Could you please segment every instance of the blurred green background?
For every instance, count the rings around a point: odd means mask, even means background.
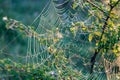
[[[18,31],[10,30],[6,29],[5,24],[2,19],[3,17],[7,16],[9,18],[15,19],[19,21],[20,21],[26,25],[31,25],[34,20],[40,13],[47,1],[48,0],[0,0],[0,52],[1,50],[0,55],[0,59],[3,58],[11,57],[11,59],[14,55],[18,55],[20,56],[25,55],[27,48],[27,39],[23,34]]]

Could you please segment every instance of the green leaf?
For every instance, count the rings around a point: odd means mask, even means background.
[[[101,32],[97,31],[93,33],[96,34],[94,35],[101,36]]]
[[[89,42],[91,42],[93,38],[93,35],[91,34],[90,33],[88,38]]]

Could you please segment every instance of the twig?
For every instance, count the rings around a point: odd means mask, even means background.
[[[90,1],[91,0],[85,0],[94,7],[95,7],[102,12],[106,14],[106,12],[98,6]]]

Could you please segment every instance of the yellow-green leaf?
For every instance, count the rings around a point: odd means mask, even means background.
[[[88,40],[91,42],[93,38],[93,35],[91,34],[89,34]]]
[[[117,47],[119,48],[117,48],[120,53],[120,46]]]
[[[81,24],[81,22],[77,22],[76,21],[75,26],[80,26]]]
[[[101,36],[101,32],[97,31],[93,33],[96,34],[94,35]]]
[[[75,31],[75,27],[71,27],[70,30],[71,32]]]
[[[73,9],[77,8],[78,5],[75,3],[73,3],[72,7]]]
[[[82,30],[85,31],[88,29],[86,27],[82,27]]]
[[[116,49],[111,50],[115,53],[117,53],[119,51]]]

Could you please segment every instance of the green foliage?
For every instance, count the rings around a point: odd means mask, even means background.
[[[96,47],[98,47],[98,51],[99,51],[99,49],[102,54],[107,53],[109,53],[109,51],[113,51],[111,52],[115,53],[116,56],[119,56],[119,47],[120,49],[119,44],[120,46],[119,41],[120,37],[119,33],[120,35],[119,31],[120,32],[119,24],[120,26],[119,21],[120,15],[114,13],[118,12],[115,10],[119,8],[118,2],[119,3],[118,1],[112,1],[112,2],[108,4],[111,4],[106,7],[110,7],[106,9],[105,12],[109,14],[106,15],[103,11],[102,13],[104,14],[98,15],[97,15],[98,17],[94,23],[93,24],[99,28],[95,29],[97,30],[89,34],[89,38],[88,38],[91,43],[92,39],[97,37],[99,39],[96,39]],[[101,21],[104,16],[106,19],[106,21],[104,22],[102,21],[101,23],[100,19]],[[95,12],[92,14],[96,14],[94,15],[101,13],[99,12]],[[93,9],[97,11],[97,8],[95,8]],[[103,25],[103,27],[100,26]]]
[[[0,73],[1,71],[0,79],[10,79],[8,80],[12,79],[17,80],[22,80],[20,79],[24,80],[22,79],[27,80],[34,80],[38,79],[42,80],[40,79],[45,80],[54,80],[52,76],[53,75],[46,71],[49,71],[49,68],[45,66],[40,65],[42,66],[38,68],[35,68],[35,65],[30,65],[28,64],[26,65],[19,63],[14,62],[9,59],[2,59],[4,60],[0,60]]]

